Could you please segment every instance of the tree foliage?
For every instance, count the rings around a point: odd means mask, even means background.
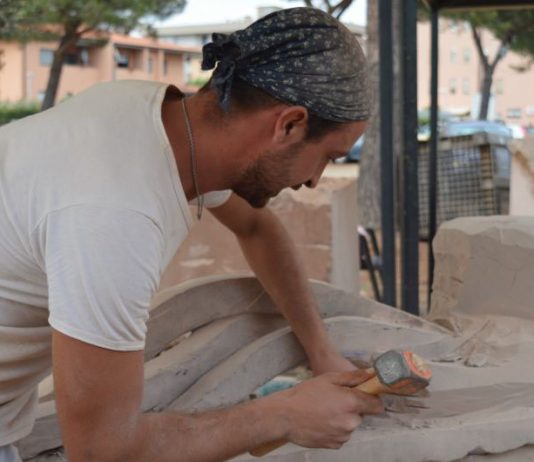
[[[330,0],[293,0],[296,1],[302,1],[307,7],[311,7],[321,9],[325,11],[336,18],[339,19],[344,12],[350,7],[354,0],[341,0],[333,2]]]
[[[55,52],[43,105],[43,110],[54,104],[64,59],[68,48],[74,45],[87,33],[97,30],[111,30],[126,33],[139,26],[149,17],[161,19],[181,11],[185,5],[186,0],[0,0],[0,38],[24,40],[47,37],[59,39],[59,44]]]
[[[484,28],[489,30],[503,43],[510,49],[522,54],[530,56],[534,56],[534,10],[528,9],[526,10],[512,10],[486,11],[458,14],[460,13],[452,14],[451,17],[468,21],[470,25],[476,28]]]

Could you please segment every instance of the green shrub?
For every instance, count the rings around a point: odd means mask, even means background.
[[[28,102],[8,103],[0,103],[0,126],[14,120],[20,119],[29,115],[39,112],[40,108],[38,102]]]
[[[192,79],[187,82],[188,85],[196,87],[201,87],[207,83],[209,79],[208,77],[198,77],[193,79]]]

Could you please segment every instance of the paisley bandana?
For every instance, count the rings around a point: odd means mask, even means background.
[[[228,112],[233,80],[236,76],[249,84],[266,92],[285,103],[305,106],[310,112],[324,119],[339,122],[366,120],[369,116],[369,104],[367,86],[367,72],[364,54],[354,35],[336,19],[320,10],[312,8],[291,8],[272,13],[258,20],[245,29],[229,34],[212,34],[212,41],[203,47],[202,69],[207,70],[215,68],[211,84],[216,91],[223,109]]]

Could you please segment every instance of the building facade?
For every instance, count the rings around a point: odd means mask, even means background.
[[[172,26],[165,26],[157,27],[158,37],[162,40],[172,43],[185,46],[194,46],[201,47],[211,41],[211,37],[212,33],[218,33],[229,34],[239,30],[244,29],[258,19],[282,8],[273,6],[263,6],[257,8],[256,17],[254,18],[248,16],[232,21],[205,24]],[[344,25],[360,39],[365,36],[366,27],[350,23]]]
[[[438,88],[440,109],[460,116],[473,119],[477,119],[480,97],[480,85],[483,78],[482,68],[469,25],[441,18],[439,38],[439,65]],[[495,69],[488,118],[501,120],[507,123],[534,127],[534,67],[519,73],[518,69],[523,68],[527,59],[509,50]],[[430,104],[430,50],[431,42],[429,21],[418,24],[418,104],[420,108],[428,108]],[[492,61],[501,43],[488,31],[483,30],[480,35],[485,52]]]
[[[57,97],[57,101],[83,90],[99,82],[128,79],[154,80],[174,84],[186,91],[192,91],[196,89],[192,84],[201,77],[200,64],[201,48],[181,46],[150,39],[112,34],[106,37],[83,38],[68,51],[63,68]],[[57,43],[33,41],[25,44],[16,42],[0,42],[0,102],[33,101],[42,100],[47,84],[54,53]]]

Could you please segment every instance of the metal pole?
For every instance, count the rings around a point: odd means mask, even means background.
[[[415,315],[419,315],[419,215],[418,192],[418,151],[417,128],[418,121],[417,106],[417,0],[404,0],[402,4],[402,42],[403,60],[401,60],[403,97],[403,114],[404,118],[403,129],[404,150],[402,156],[401,170],[402,174],[402,212],[401,216],[402,274],[402,306],[404,310]]]
[[[396,260],[395,251],[394,178],[393,145],[393,72],[392,41],[392,17],[390,0],[379,0],[379,59],[380,122],[381,194],[382,251],[383,255],[383,303],[396,307]]]
[[[434,273],[434,258],[432,248],[432,242],[436,233],[437,225],[437,213],[438,185],[437,168],[438,140],[439,136],[438,129],[438,74],[439,16],[439,9],[432,5],[431,10],[431,105],[430,124],[431,132],[429,156],[429,221],[428,244],[428,309],[430,312],[433,279]]]

